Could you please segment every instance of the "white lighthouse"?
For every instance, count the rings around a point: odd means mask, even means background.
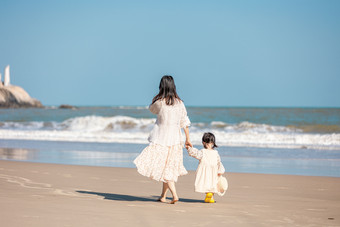
[[[4,86],[9,86],[10,84],[10,67],[8,64],[5,69],[4,78]]]

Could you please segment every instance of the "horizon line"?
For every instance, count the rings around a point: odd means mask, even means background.
[[[340,106],[268,106],[262,105],[264,106],[259,105],[259,106],[246,105],[242,106],[243,105],[237,106],[232,106],[234,105],[226,106],[228,105],[224,106],[210,105],[212,106],[204,105],[186,105],[186,107],[195,108],[312,108],[319,109],[317,108],[324,109],[340,109]],[[76,107],[148,107],[149,105],[101,105],[82,105],[64,104],[54,105],[46,104],[48,105],[44,105],[44,107],[57,107],[61,105],[70,105]]]

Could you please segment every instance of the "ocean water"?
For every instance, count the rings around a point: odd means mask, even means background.
[[[203,133],[209,131],[215,134],[223,162],[230,172],[246,172],[328,176],[340,177],[340,108],[235,108],[187,107],[188,114],[191,121],[190,131],[191,139],[194,145],[200,148]],[[147,138],[155,121],[155,116],[150,113],[146,107],[123,107],[81,107],[75,110],[48,107],[44,109],[0,109],[0,159],[69,164],[128,167],[134,167],[132,161],[148,143]],[[197,161],[184,154],[184,165],[190,170],[194,170],[197,166]]]

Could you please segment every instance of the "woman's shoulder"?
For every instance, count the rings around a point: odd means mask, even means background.
[[[162,99],[162,103],[165,103],[163,104],[169,107],[184,107],[184,105],[183,101],[179,99],[175,99],[172,105],[166,105],[166,103],[165,99]]]
[[[178,105],[182,107],[185,107],[185,105],[183,101],[179,99],[176,99],[175,104],[176,105]]]
[[[184,101],[180,99],[177,99],[180,104],[183,105],[184,105]]]
[[[160,106],[164,103],[164,99],[159,99],[155,101],[150,105],[155,105]]]
[[[162,101],[160,100],[156,100],[156,101],[151,104],[150,103],[149,109],[152,113],[157,114],[159,113],[161,108],[162,108]]]

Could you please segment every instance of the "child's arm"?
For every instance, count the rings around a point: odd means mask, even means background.
[[[193,157],[199,160],[202,159],[203,155],[203,152],[202,151],[197,149],[193,147],[188,147],[188,152],[189,156]]]
[[[225,169],[222,163],[219,154],[217,158],[218,172],[218,176],[223,175],[221,174],[225,173]]]

